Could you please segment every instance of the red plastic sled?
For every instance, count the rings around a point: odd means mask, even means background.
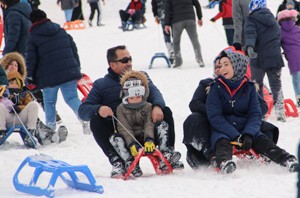
[[[83,73],[82,74],[83,77],[77,81],[77,87],[83,95],[84,96],[82,100],[81,101],[83,102],[85,100],[89,93],[92,88],[93,84],[93,83],[89,76]]]
[[[155,150],[153,154],[145,154],[144,150],[142,149],[140,149],[138,154],[135,158],[135,159],[129,168],[127,172],[124,177],[124,180],[127,180],[135,167],[140,160],[141,157],[148,157],[152,164],[155,170],[156,174],[160,175],[161,174],[168,174],[173,172],[173,168],[172,167],[165,157],[163,155],[158,149]],[[168,169],[166,170],[161,170],[159,164],[160,160],[164,162],[167,165]]]

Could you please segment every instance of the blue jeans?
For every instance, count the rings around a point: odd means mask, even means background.
[[[294,91],[296,96],[300,96],[300,71],[297,72],[292,74],[292,79]]]
[[[44,88],[43,91],[44,105],[44,109],[46,116],[46,125],[51,128],[54,129],[56,128],[56,106],[58,90],[60,89],[62,94],[64,98],[64,100],[73,111],[76,115],[78,118],[78,110],[81,103],[80,99],[78,98],[77,87],[77,82],[78,81],[74,80],[69,82],[53,87]]]
[[[65,16],[67,22],[71,21],[73,9],[66,9],[68,10],[64,10]]]

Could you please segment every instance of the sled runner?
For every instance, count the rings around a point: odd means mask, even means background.
[[[70,187],[73,188],[102,194],[104,191],[102,185],[96,185],[96,181],[88,167],[86,165],[82,165],[74,166],[67,163],[59,160],[55,160],[51,157],[47,155],[35,155],[31,156],[28,156],[21,164],[17,170],[13,178],[13,183],[16,190],[25,193],[40,196],[54,197],[55,190],[54,187],[59,176],[65,184]],[[19,173],[27,164],[31,167],[35,168],[34,172],[29,184],[24,184],[19,181]],[[48,185],[44,188],[37,186],[38,180],[40,175],[45,172],[52,174]],[[89,183],[84,183],[80,181],[76,174],[77,173],[81,173],[87,177]]]
[[[13,132],[18,132],[20,135],[25,145],[32,148],[36,148],[37,143],[30,132],[26,131],[28,130],[24,128],[24,127],[20,125],[21,126],[13,126],[8,128],[7,131],[6,136],[0,141],[0,145],[4,144],[5,142]],[[33,140],[33,145],[26,145],[26,141],[25,143],[24,138],[28,135],[31,140],[32,142]]]
[[[92,88],[93,84],[93,83],[89,76],[83,73],[82,74],[83,77],[77,81],[77,87],[83,95],[84,96],[82,100],[81,101],[83,102],[85,100],[89,93]]]
[[[173,172],[173,168],[172,167],[165,157],[163,155],[158,149],[155,150],[153,154],[146,154],[142,148],[141,150],[140,148],[139,153],[135,158],[124,177],[124,180],[127,180],[129,177],[131,173],[140,160],[141,157],[148,157],[151,162],[156,173],[156,174],[160,175],[161,174],[168,174]],[[167,168],[167,170],[161,170],[160,167],[160,161],[162,161],[166,164]]]
[[[153,65],[154,60],[158,58],[161,58],[165,60],[169,69],[171,66],[171,64],[168,58],[164,52],[159,52],[161,53],[156,53],[152,56],[151,61],[149,67],[149,69],[151,69]]]

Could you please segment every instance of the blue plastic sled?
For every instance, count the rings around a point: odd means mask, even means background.
[[[151,69],[153,65],[154,60],[157,58],[163,58],[166,62],[169,69],[171,66],[171,64],[168,58],[165,54],[164,52],[159,52],[161,53],[156,53],[152,56],[151,61],[149,67],[149,69]]]
[[[13,178],[13,183],[16,190],[22,192],[33,195],[40,196],[54,197],[54,187],[58,177],[60,177],[64,183],[68,186],[73,188],[102,194],[104,191],[102,186],[96,185],[96,181],[88,167],[85,165],[74,166],[58,160],[55,160],[51,157],[47,155],[35,155],[33,156],[28,156],[21,164],[17,170]],[[30,166],[36,168],[29,184],[24,184],[20,183],[18,178],[19,174],[22,169],[27,163]],[[52,173],[50,180],[47,187],[43,188],[36,186],[39,177],[44,171],[47,172]],[[79,172],[84,174],[87,178],[90,184],[80,182],[78,177],[76,176],[75,172]],[[63,176],[63,172],[69,174],[70,180]]]

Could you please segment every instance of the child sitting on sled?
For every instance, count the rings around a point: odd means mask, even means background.
[[[220,74],[214,81],[210,88],[206,104],[206,108],[208,119],[211,125],[211,139],[212,147],[215,151],[217,165],[220,169],[222,173],[231,173],[236,169],[236,165],[234,161],[232,161],[232,148],[231,141],[237,141],[242,143],[242,149],[246,151],[252,148],[258,153],[263,155],[278,164],[287,168],[291,172],[297,171],[299,165],[295,157],[279,147],[270,139],[265,136],[260,130],[262,119],[262,115],[254,83],[249,81],[249,79],[245,76],[248,63],[248,59],[243,55],[236,52],[232,52],[227,50],[220,53]]]
[[[0,122],[1,140],[5,137],[7,132],[7,128],[11,127],[15,125],[19,125],[24,124],[26,127],[28,132],[35,136],[36,134],[36,125],[38,117],[38,103],[35,102],[30,92],[23,88],[24,84],[23,80],[19,72],[10,72],[7,76],[9,86],[8,84],[10,94],[7,100],[3,101],[2,99],[0,106]],[[35,144],[30,136],[27,134],[24,138],[24,144],[28,147],[35,148]]]
[[[145,153],[152,154],[155,150],[157,144],[159,149],[170,163],[171,166],[178,165],[181,154],[173,151],[167,146],[168,134],[167,136],[168,124],[164,121],[160,122],[155,125],[152,121],[151,114],[152,116],[152,104],[146,101],[149,94],[148,81],[146,76],[144,73],[135,71],[127,71],[122,77],[120,82],[122,86],[121,97],[122,95],[122,102],[117,109],[117,126],[118,134],[114,134],[110,139],[110,141],[125,163],[125,170],[127,171],[134,159],[134,157],[138,155],[140,148],[144,147]],[[143,173],[138,164],[131,173],[136,177],[140,177]],[[165,164],[161,163],[161,169],[165,168]]]

